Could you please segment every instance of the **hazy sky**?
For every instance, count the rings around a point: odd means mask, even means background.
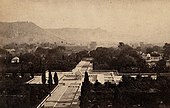
[[[61,28],[65,27],[76,28],[95,28],[99,27],[106,30],[110,32],[115,36],[120,36],[125,38],[134,40],[138,41],[161,42],[170,42],[170,0],[0,0],[0,21],[29,21],[33,22],[41,27],[46,28]]]

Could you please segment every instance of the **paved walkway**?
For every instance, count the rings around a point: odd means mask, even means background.
[[[47,108],[55,107],[56,104],[61,98],[67,89],[68,87],[67,86],[63,86],[59,85],[57,89],[50,95],[52,96],[49,96],[49,97],[45,103],[44,107]]]
[[[93,84],[97,78],[99,82],[103,83],[107,81],[114,82],[114,77],[116,78],[113,73],[114,72],[92,72],[92,70],[93,64],[88,61],[82,61],[71,71],[73,72],[64,73],[60,76],[63,76],[59,82],[59,85],[52,91],[51,96],[47,96],[41,103],[37,108],[42,108],[42,106],[45,108],[79,108],[79,98],[81,91],[81,85],[84,79],[85,78],[78,79],[76,78],[76,74],[74,74],[78,71],[81,72],[82,76],[84,76],[84,72],[86,71],[89,72],[89,79]],[[121,78],[117,78],[117,80],[119,79]],[[34,81],[32,82],[36,82],[38,81]]]
[[[81,84],[83,80],[84,79],[76,79],[75,74],[75,72],[79,71],[83,74],[87,69],[88,72],[91,68],[92,69],[91,65],[89,61],[82,61],[71,71],[73,72],[69,72],[65,73],[64,71],[61,75],[58,74],[59,77],[62,78],[59,82],[59,84],[51,94],[51,96],[49,96],[37,107],[40,108],[42,107],[47,108],[79,108],[79,98],[81,90]],[[36,78],[32,81],[28,82],[29,84],[33,83],[37,83],[39,81]]]
[[[30,84],[42,84],[42,78],[41,80],[42,76],[34,76],[34,78],[25,83]],[[57,75],[59,79],[60,80],[63,76],[64,75],[68,73],[71,73],[69,72],[57,72]],[[48,81],[48,76],[49,74],[46,70],[46,84]],[[52,73],[52,77],[53,77],[55,72],[50,72]],[[64,74],[63,75],[63,73],[64,73]],[[54,82],[53,81],[53,83],[54,83]]]

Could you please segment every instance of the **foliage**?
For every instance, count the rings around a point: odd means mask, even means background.
[[[46,82],[46,75],[44,70],[42,73],[42,84],[45,84]]]
[[[44,97],[48,95],[48,93],[50,90],[47,85],[28,85],[24,83],[31,79],[25,75],[23,78],[15,77],[17,78],[9,77],[3,77],[0,82],[0,107],[3,108],[32,108],[36,106],[37,104],[41,102]]]
[[[53,82],[52,77],[51,70],[49,70],[49,77],[48,82],[50,90],[52,87]]]
[[[145,69],[146,68],[146,64],[144,59],[142,59],[141,55],[137,53],[137,51],[128,45],[124,44],[125,43],[120,43],[117,50],[117,48],[108,48],[98,47],[97,49],[90,52],[90,56],[94,58],[94,69],[101,69],[106,70],[115,69],[119,71],[121,71],[123,69],[128,69],[132,70],[132,68],[137,68],[139,70]]]
[[[151,76],[145,77],[140,76],[142,75],[137,75],[136,79],[129,76],[124,76],[126,75],[122,76],[122,82],[121,82],[117,85],[109,83],[110,82],[105,82],[105,84],[101,84],[101,83],[97,81],[93,84],[90,85],[90,89],[86,96],[82,96],[82,94],[81,93],[80,99],[80,103],[85,102],[84,106],[80,106],[80,108],[138,108],[162,108],[161,106],[168,108],[170,107],[170,100],[169,98],[170,94],[169,89],[170,91],[170,85],[168,82],[170,81],[169,77],[164,77],[160,76],[155,80],[152,79]]]
[[[89,81],[89,77],[87,72],[85,72],[84,83],[84,84],[88,85]]]
[[[164,57],[168,59],[170,58],[170,43],[165,43],[165,46],[164,44],[163,49]]]
[[[88,104],[88,98],[89,94],[90,90],[89,92],[90,88],[90,84],[89,77],[87,72],[85,72],[84,82],[82,83],[81,92],[80,100],[81,100],[80,104],[80,108],[87,108]]]
[[[55,85],[58,85],[58,77],[56,71],[54,74],[54,79],[53,77]]]

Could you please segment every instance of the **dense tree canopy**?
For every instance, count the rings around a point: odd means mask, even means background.
[[[139,53],[138,55],[138,52],[134,49],[128,45],[127,45],[123,43],[119,43],[119,44],[118,48],[106,48],[100,47],[95,50],[91,51],[90,54],[94,59],[94,69],[115,69],[120,70],[125,68],[126,69],[136,68],[140,69],[145,67],[145,59],[144,61]]]
[[[106,81],[104,85],[97,81],[93,84],[90,85],[90,89],[88,93],[85,91],[80,91],[84,93],[85,94],[81,94],[80,99],[80,108],[169,108],[170,106],[170,100],[169,98],[170,94],[169,89],[170,91],[170,84],[168,83],[170,80],[168,77],[159,76],[156,80],[151,78],[151,76],[146,77],[142,77],[142,75],[138,74],[136,78],[134,78],[129,75],[123,75],[122,77],[122,81],[121,83],[120,81],[118,85],[111,83],[107,82]],[[83,85],[82,88],[84,87]]]

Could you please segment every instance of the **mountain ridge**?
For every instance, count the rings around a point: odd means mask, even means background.
[[[74,42],[72,43],[81,42],[100,41],[106,41],[111,39],[111,33],[110,33],[107,31],[100,28],[93,28],[95,29],[87,28],[56,28],[44,29],[32,22],[0,22],[0,42],[1,44],[16,43],[27,43],[46,42],[52,42],[61,43],[61,41],[68,42]]]
[[[53,34],[51,34],[46,31],[42,28],[38,26],[32,22],[0,22],[0,35],[1,43],[4,44],[13,43],[11,42],[16,43],[28,43],[45,42],[54,42],[61,43],[59,42],[64,40],[60,38],[59,38]]]
[[[100,28],[96,28],[92,29],[88,28],[61,28],[53,29],[49,28],[51,29],[45,29],[48,31],[60,36],[65,39],[69,40],[70,41],[76,42],[77,41],[82,42],[97,41],[106,41],[111,38],[112,34],[107,31]]]

